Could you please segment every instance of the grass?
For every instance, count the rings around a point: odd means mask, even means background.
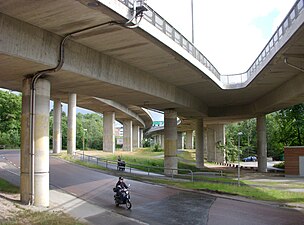
[[[62,212],[54,212],[40,211],[24,210],[18,212],[15,217],[11,218],[8,219],[2,222],[1,223],[1,224],[6,225],[17,225],[22,224],[41,225],[57,225],[61,224],[68,225],[83,225],[86,223],[83,223]]]
[[[165,179],[161,179],[151,179],[148,181],[163,184],[164,184],[181,188],[186,189],[207,191],[208,192],[224,194],[229,195],[236,195],[253,199],[257,200],[270,201],[282,203],[299,203],[304,204],[304,197],[303,193],[299,193],[279,190],[275,190],[270,188],[256,187],[248,186],[241,182],[241,186],[237,186],[237,183],[233,184],[214,183],[204,182],[184,182],[176,181]]]
[[[9,193],[19,193],[19,187],[17,187],[8,182],[7,181],[0,178],[0,192]]]
[[[218,184],[210,183],[199,182],[195,183],[176,183],[175,185],[180,187],[193,189],[208,190],[212,190],[223,193],[230,194],[234,194],[258,200],[270,201],[274,201],[283,203],[290,202],[304,203],[304,197],[303,193],[298,193],[272,189],[268,188],[246,186],[240,186],[225,184]]]
[[[304,183],[296,182],[292,182],[284,183],[277,181],[258,181],[259,185],[264,186],[271,188],[300,188],[304,189]],[[244,180],[243,183],[250,185],[255,185],[257,183],[256,181],[252,181]]]
[[[102,170],[106,171],[107,169],[104,167],[91,163],[85,161],[85,162],[81,160],[75,159],[74,160],[73,156],[63,153],[64,154],[57,154],[56,156],[63,159],[77,164],[80,165],[90,168],[95,169]]]

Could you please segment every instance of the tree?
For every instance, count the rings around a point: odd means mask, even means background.
[[[102,149],[103,143],[103,119],[100,115],[95,113],[89,114],[84,114],[78,113],[77,116],[77,148],[83,149],[83,139],[85,142],[85,147],[91,149]]]
[[[240,136],[241,139],[240,144],[241,142],[240,151],[240,157],[242,158],[246,157],[250,155],[256,155],[257,150],[256,149],[256,120],[254,119],[251,119],[243,121],[226,125],[226,129],[225,127],[226,132],[225,137],[226,135],[226,143],[225,147],[226,153],[226,158],[228,161],[232,161],[232,162],[237,160],[238,148],[238,133],[241,132],[244,134]]]
[[[0,91],[0,143],[9,147],[20,147],[21,120],[21,106],[22,98],[20,94],[15,94],[11,92],[7,91]]]

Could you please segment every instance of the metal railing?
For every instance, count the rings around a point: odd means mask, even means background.
[[[221,76],[220,80],[225,84],[235,84],[242,83],[246,82],[249,78],[256,74],[256,71],[261,68],[262,65],[265,60],[269,57],[270,53],[277,51],[276,47],[284,36],[293,23],[294,23],[301,13],[303,13],[304,9],[304,0],[298,0],[293,6],[287,15],[277,29],[264,48],[253,63],[246,72],[238,74],[225,75],[221,75]]]
[[[260,69],[264,62],[271,53],[277,50],[276,47],[282,38],[294,22],[304,10],[304,0],[298,0],[294,5],[269,41],[256,59],[246,72],[237,74],[221,75],[218,71],[206,57],[189,41],[169,23],[164,19],[149,6],[147,6],[149,10],[144,13],[144,19],[153,25],[179,45],[195,58],[217,77],[222,83],[226,85],[237,84],[243,84],[250,78]],[[118,0],[129,8],[133,8],[133,1],[127,0]]]
[[[184,178],[189,179],[192,183],[194,180],[194,174],[192,170],[188,169],[175,169],[156,166],[147,166],[139,164],[129,164],[129,163],[125,165],[125,169],[124,171],[134,175],[139,174],[137,175],[157,176],[161,176],[161,177],[165,176],[164,171],[168,172],[169,175],[166,175],[167,177],[169,176],[173,179],[174,178]],[[118,170],[117,165],[117,161],[110,160],[88,155],[85,155],[84,152],[76,152],[73,156],[79,160],[90,163],[107,168],[107,169]],[[143,168],[146,170],[140,170],[136,168]],[[153,172],[157,170],[160,172]],[[179,171],[183,173],[178,173]]]
[[[184,49],[195,58],[209,70],[219,79],[220,79],[220,74],[217,70],[207,58],[189,41],[178,31],[169,23],[149,6],[147,6],[148,10],[148,11],[144,12],[144,16],[143,18],[162,32],[170,38]],[[117,0],[119,1],[125,5],[130,8],[133,8],[133,1],[127,0]]]

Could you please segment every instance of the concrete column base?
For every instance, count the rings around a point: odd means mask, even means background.
[[[164,170],[164,174],[167,175],[178,174],[177,166],[178,162],[178,157],[176,156],[166,156],[166,160],[164,161],[164,165],[165,169]]]

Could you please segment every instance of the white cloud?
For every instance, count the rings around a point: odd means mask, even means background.
[[[222,74],[240,73],[246,71],[261,51],[293,5],[296,0],[229,0],[193,0],[194,6],[194,19],[195,45],[211,62]],[[183,34],[189,40],[191,40],[191,0],[147,0],[149,5]],[[256,19],[265,20],[265,25],[263,29],[255,24]],[[267,25],[266,29],[269,30],[269,36],[265,36],[265,26]],[[269,19],[274,20],[269,23]],[[270,14],[275,11],[274,15]],[[268,15],[272,15],[271,19]]]

